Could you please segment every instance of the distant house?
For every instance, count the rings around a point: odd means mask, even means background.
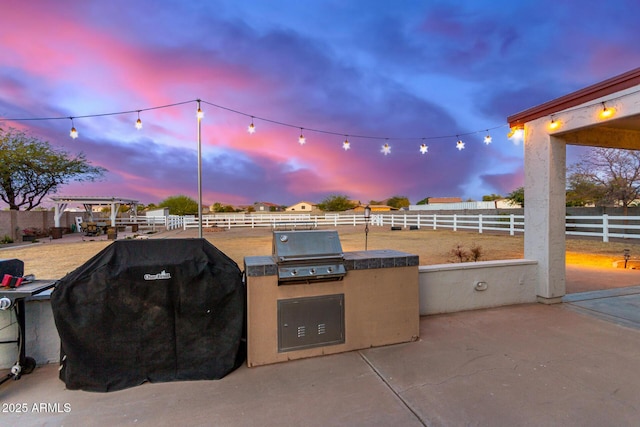
[[[282,207],[279,205],[273,203],[265,202],[258,202],[253,205],[255,212],[277,212],[282,211]]]
[[[372,212],[383,212],[395,210],[398,210],[398,208],[393,207],[386,205],[368,205],[371,209]],[[363,205],[361,204],[352,209],[354,212],[359,213],[363,213],[367,205]]]
[[[462,199],[458,197],[431,197],[429,198],[428,199],[428,204],[451,203],[458,203],[462,202]]]
[[[317,205],[310,202],[302,201],[290,206],[285,209],[286,211],[305,212],[310,212],[318,207],[317,206]]]

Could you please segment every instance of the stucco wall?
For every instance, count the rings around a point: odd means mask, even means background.
[[[29,228],[37,228],[41,230],[47,231],[54,226],[54,211],[8,211],[0,211],[0,238],[8,236],[15,241],[20,241],[24,229]],[[60,227],[70,228],[75,222],[75,216],[85,217],[85,212],[64,212],[61,218]]]
[[[420,316],[518,304],[536,302],[537,262],[529,260],[504,260],[500,261],[492,261],[419,266],[420,310]]]

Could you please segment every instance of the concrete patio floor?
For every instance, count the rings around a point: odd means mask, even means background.
[[[569,296],[566,303],[551,306],[531,304],[424,317],[420,320],[421,338],[415,342],[252,368],[242,367],[220,380],[147,384],[125,390],[105,394],[67,390],[57,376],[57,365],[40,366],[31,374],[0,386],[0,425],[102,426],[107,425],[324,426],[569,426],[636,426],[640,418],[640,323],[611,321],[629,312],[627,303],[616,306],[616,299],[636,295],[633,290],[613,290]],[[640,285],[640,271],[623,277]],[[599,307],[579,307],[586,301],[599,301]],[[605,305],[609,307],[605,316],[597,314]],[[597,279],[597,275],[582,272],[583,276]]]

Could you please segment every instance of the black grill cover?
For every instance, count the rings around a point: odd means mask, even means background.
[[[155,382],[186,380],[220,379],[244,362],[246,354],[245,306],[246,298],[241,272],[236,263],[204,239],[160,239],[154,240],[126,240],[116,241],[81,266],[60,280],[51,296],[53,315],[61,340],[61,364],[60,377],[68,389],[107,392],[138,385],[146,381]]]

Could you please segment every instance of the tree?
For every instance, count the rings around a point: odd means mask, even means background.
[[[229,205],[223,205],[223,204],[219,202],[215,202],[212,206],[212,210],[217,213],[226,212],[235,212],[236,210],[233,206]]]
[[[404,196],[393,196],[387,200],[387,205],[393,207],[400,209],[401,208],[405,207],[409,207],[410,203],[408,197]]]
[[[318,204],[318,208],[324,211],[343,211],[354,208],[356,205],[350,201],[348,197],[344,195],[331,195],[326,198]]]
[[[176,196],[171,196],[167,198],[160,202],[158,206],[161,208],[169,208],[169,214],[174,215],[193,215],[198,213],[198,203],[194,200],[187,196],[183,195],[178,195]]]
[[[597,206],[606,204],[606,188],[602,185],[594,182],[588,177],[576,171],[571,173],[567,179],[566,206],[575,207],[580,207],[588,205],[595,205]]]
[[[418,205],[424,205],[428,204],[430,197],[427,197],[421,200],[416,203]]]
[[[493,201],[502,199],[502,196],[498,194],[493,194],[493,193],[490,195],[485,195],[482,197],[482,201]]]
[[[0,128],[0,199],[8,204],[10,210],[31,210],[40,205],[44,197],[51,193],[55,193],[60,186],[72,181],[94,181],[100,177],[107,171],[103,168],[91,165],[82,153],[73,156],[63,150],[55,149],[47,142],[31,136],[22,131],[11,128],[5,131]]]
[[[520,204],[523,208],[525,203],[524,191],[524,187],[519,187],[507,195],[505,198],[510,201],[514,204]]]
[[[597,184],[606,190],[604,200],[610,203],[622,205],[626,209],[632,202],[640,197],[640,151],[596,147],[588,151],[574,167],[574,170],[587,180]]]

